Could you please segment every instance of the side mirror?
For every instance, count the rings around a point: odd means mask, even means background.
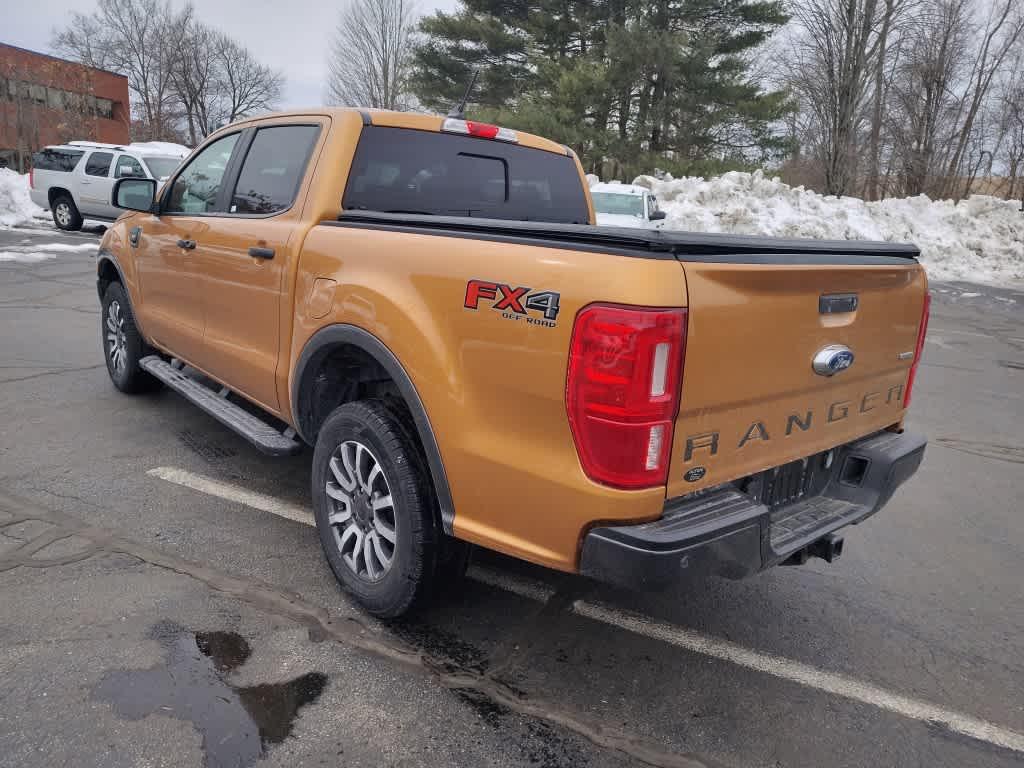
[[[664,220],[667,215],[665,211],[661,210],[656,210],[651,212],[649,218],[651,221],[655,221]]]
[[[136,211],[147,212],[152,212],[156,195],[157,183],[154,179],[130,178],[123,178],[115,182],[112,194],[112,205],[119,208]]]

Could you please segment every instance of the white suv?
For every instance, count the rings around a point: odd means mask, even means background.
[[[147,178],[161,181],[170,176],[189,151],[186,147],[160,142],[135,143],[125,146],[77,141],[62,145],[49,146],[34,154],[30,176],[30,195],[36,204],[51,211],[55,225],[62,230],[79,230],[84,219],[115,220],[123,212],[111,204],[111,194],[115,180],[128,177]]]

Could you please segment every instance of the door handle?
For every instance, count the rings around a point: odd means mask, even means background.
[[[248,249],[248,253],[251,257],[263,259],[272,259],[275,254],[275,250],[272,248],[252,246]]]
[[[196,241],[189,239],[179,239],[176,244],[181,248],[188,250],[193,250],[196,246]]]

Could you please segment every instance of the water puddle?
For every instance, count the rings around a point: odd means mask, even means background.
[[[96,698],[111,703],[118,715],[129,720],[140,720],[152,714],[163,714],[192,723],[202,736],[205,764],[209,768],[250,766],[263,756],[268,745],[282,742],[289,736],[300,707],[317,700],[326,685],[327,676],[314,671],[286,682],[237,687],[225,679],[226,675],[242,666],[252,653],[245,638],[233,632],[191,632],[175,624],[162,623],[153,627],[149,636],[162,645],[167,656],[164,664],[150,669],[113,671],[105,676],[94,691]]]

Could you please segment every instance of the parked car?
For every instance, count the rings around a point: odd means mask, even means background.
[[[666,216],[665,212],[659,209],[657,198],[647,189],[643,187],[612,182],[595,184],[590,189],[598,224],[612,226],[646,228],[662,228]]]
[[[73,141],[66,144],[46,147],[34,154],[30,176],[30,195],[36,204],[51,211],[55,225],[62,230],[79,230],[85,218],[112,221],[122,212],[110,202],[114,181],[123,178],[142,178],[162,181],[169,177],[188,153],[187,148],[165,143],[137,143],[124,146],[80,141]]]
[[[929,306],[926,277],[913,245],[760,238],[596,226],[582,167],[572,151],[553,141],[488,124],[416,113],[323,109],[248,119],[211,134],[161,189],[149,179],[119,179],[113,192],[118,205],[134,210],[105,233],[97,261],[102,341],[109,375],[115,387],[130,394],[165,384],[270,455],[294,454],[312,445],[312,505],[322,548],[336,577],[371,613],[388,618],[401,614],[463,573],[470,542],[553,568],[648,590],[708,572],[738,578],[781,563],[839,556],[842,529],[874,515],[919,467],[926,440],[903,427],[921,354]]]

